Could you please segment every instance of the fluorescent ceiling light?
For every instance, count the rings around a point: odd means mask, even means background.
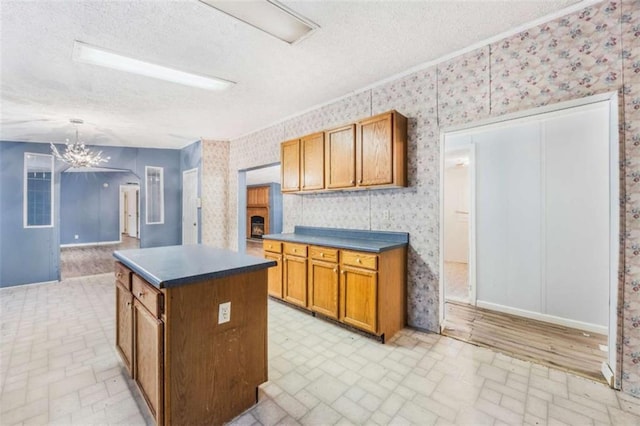
[[[73,60],[80,62],[100,66],[181,84],[194,87],[211,90],[224,90],[236,83],[213,77],[206,77],[135,59],[128,57],[103,49],[95,47],[79,41],[75,41],[73,51]]]
[[[202,2],[260,30],[261,30],[285,42],[292,44],[307,36],[313,31],[318,28],[318,25],[301,16],[290,9],[274,0],[246,0],[242,1],[234,0],[199,0]]]

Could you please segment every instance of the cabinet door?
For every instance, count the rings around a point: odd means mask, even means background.
[[[282,256],[283,255],[269,252],[265,252],[264,255],[265,259],[272,260],[277,262],[277,266],[268,269],[268,294],[275,297],[281,298],[283,297],[282,280]]]
[[[133,323],[132,319],[133,301],[133,296],[131,292],[121,284],[116,284],[116,347],[130,375],[133,376],[132,364],[133,356]]]
[[[377,272],[341,265],[340,284],[340,320],[347,324],[354,326],[373,333],[377,333]]]
[[[247,206],[254,206],[267,207],[269,204],[269,186],[261,186],[259,187],[251,187],[247,188]]]
[[[301,164],[302,190],[315,190],[324,188],[324,133],[317,133],[305,137],[301,139],[301,153],[302,159]]]
[[[284,255],[283,259],[284,265],[283,283],[284,299],[293,304],[303,307],[307,307],[307,259],[302,257]]]
[[[355,125],[351,125],[331,130],[326,132],[325,143],[325,176],[327,188],[341,188],[354,187],[356,174],[356,150]]]
[[[387,113],[370,119],[361,121],[358,127],[357,156],[358,173],[358,185],[363,186],[393,184],[393,150],[392,113]]]
[[[338,319],[338,298],[339,280],[338,265],[334,263],[319,261],[313,259],[309,261],[309,282],[309,306],[312,310],[332,318]]]
[[[300,143],[299,139],[281,143],[281,169],[282,179],[281,192],[292,192],[300,190]]]
[[[158,425],[163,425],[163,361],[164,355],[163,340],[163,323],[152,315],[138,300],[134,299],[133,311],[134,317],[134,363],[135,379]]]

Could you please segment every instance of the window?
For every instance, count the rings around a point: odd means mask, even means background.
[[[145,166],[145,178],[146,186],[145,191],[146,197],[146,224],[164,224],[164,200],[163,169],[162,167]]]
[[[53,193],[54,184],[53,179],[53,156],[45,154],[24,153],[24,202],[23,206],[24,214],[24,227],[53,227],[53,204],[54,200]]]

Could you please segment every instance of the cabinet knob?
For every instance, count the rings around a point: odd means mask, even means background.
[[[122,278],[122,273],[120,272],[118,272],[116,276],[118,277],[116,278]]]
[[[138,292],[138,297],[142,297],[145,293],[143,292]]]
[[[352,185],[356,183],[355,182],[353,179],[350,181],[350,185],[351,183]]]
[[[296,250],[294,247],[293,252],[297,252],[297,248]]]
[[[132,303],[130,302],[126,302],[126,306],[129,307],[131,307]]]
[[[324,253],[320,253],[320,257],[324,257]]]
[[[356,262],[359,263],[361,263],[361,259],[360,258],[356,258]]]
[[[360,185],[362,183],[362,179],[359,179],[358,182]]]
[[[338,271],[337,267],[336,266],[333,270],[334,273],[337,273]]]
[[[343,274],[344,276],[345,272],[344,269],[343,271],[342,269],[341,274]]]

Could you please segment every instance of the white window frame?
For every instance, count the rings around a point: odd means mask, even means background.
[[[47,154],[24,152],[23,173],[23,228],[50,228],[54,227],[54,198],[55,194],[54,189],[54,182],[55,178],[54,173],[54,156]],[[50,215],[50,223],[47,225],[28,225],[28,184],[27,165],[29,156],[48,157],[50,162],[51,184],[50,192],[51,190]]]
[[[151,225],[164,224],[164,178],[163,167],[153,166],[145,166],[145,221],[147,225]],[[159,171],[159,176],[160,180],[159,187],[160,185],[159,198],[160,217],[159,221],[150,221],[150,202],[149,179],[149,175],[150,171]]]

